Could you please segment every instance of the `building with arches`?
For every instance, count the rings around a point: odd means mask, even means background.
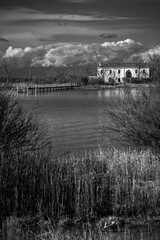
[[[97,68],[97,77],[103,78],[105,82],[112,82],[119,83],[123,83],[125,78],[129,79],[133,78],[142,79],[149,79],[150,77],[150,70],[149,66],[145,63],[125,62],[118,63],[112,62],[114,63],[104,63],[106,64],[101,63],[100,62]]]

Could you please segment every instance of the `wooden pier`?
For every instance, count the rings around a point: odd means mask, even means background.
[[[72,83],[56,84],[29,84],[22,83],[18,84],[13,84],[12,86],[12,90],[17,93],[17,95],[21,94],[30,95],[35,95],[42,93],[47,93],[55,91],[70,90],[72,90],[80,87],[81,85],[76,83]]]

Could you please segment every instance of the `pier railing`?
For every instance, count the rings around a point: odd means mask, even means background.
[[[12,90],[18,94],[22,93],[27,95],[32,94],[37,95],[39,93],[51,92],[55,91],[68,90],[72,90],[76,88],[78,88],[82,85],[75,83],[71,83],[53,84],[38,84],[28,83],[30,84],[22,83],[18,83],[16,84],[12,84]]]

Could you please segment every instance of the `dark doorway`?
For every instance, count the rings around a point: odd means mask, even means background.
[[[132,74],[130,70],[127,70],[126,73],[126,78],[132,78]]]

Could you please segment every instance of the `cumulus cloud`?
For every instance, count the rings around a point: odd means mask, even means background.
[[[132,61],[137,61],[150,62],[151,59],[154,55],[159,56],[160,56],[160,47],[158,44],[156,47],[149,49],[145,51],[139,52],[141,53],[136,53],[131,56],[130,56],[129,60]]]
[[[135,42],[134,40],[130,39],[126,39],[126,40],[115,42],[106,42],[102,44],[102,46],[106,51],[105,50],[106,55],[105,60],[110,61],[128,61],[128,60],[133,54],[137,54],[142,51],[143,51],[144,47],[143,46],[140,42]]]
[[[11,66],[12,65],[14,67],[19,68],[27,66],[31,66],[32,62],[32,58],[33,59],[37,56],[42,57],[44,56],[46,51],[47,51],[47,47],[42,46],[34,48],[29,47],[21,48],[13,48],[11,45],[6,51],[4,55],[3,54],[3,58],[7,58]],[[48,46],[49,48],[49,45]]]
[[[116,34],[104,33],[103,33],[99,35],[99,37],[106,38],[116,38],[118,36]]]
[[[0,38],[0,42],[8,42],[10,41],[2,37]]]
[[[94,62],[101,61],[126,61],[133,55],[139,54],[144,49],[142,44],[131,39],[127,39],[123,41],[113,42],[105,42],[102,44],[93,43],[91,44],[66,44],[68,43],[58,45],[54,44],[43,45],[35,48],[28,47],[24,48],[17,48],[9,47],[6,51],[3,57],[9,59],[10,63],[16,67],[33,66],[40,66],[44,67],[53,66],[64,66],[79,65],[83,65]]]

